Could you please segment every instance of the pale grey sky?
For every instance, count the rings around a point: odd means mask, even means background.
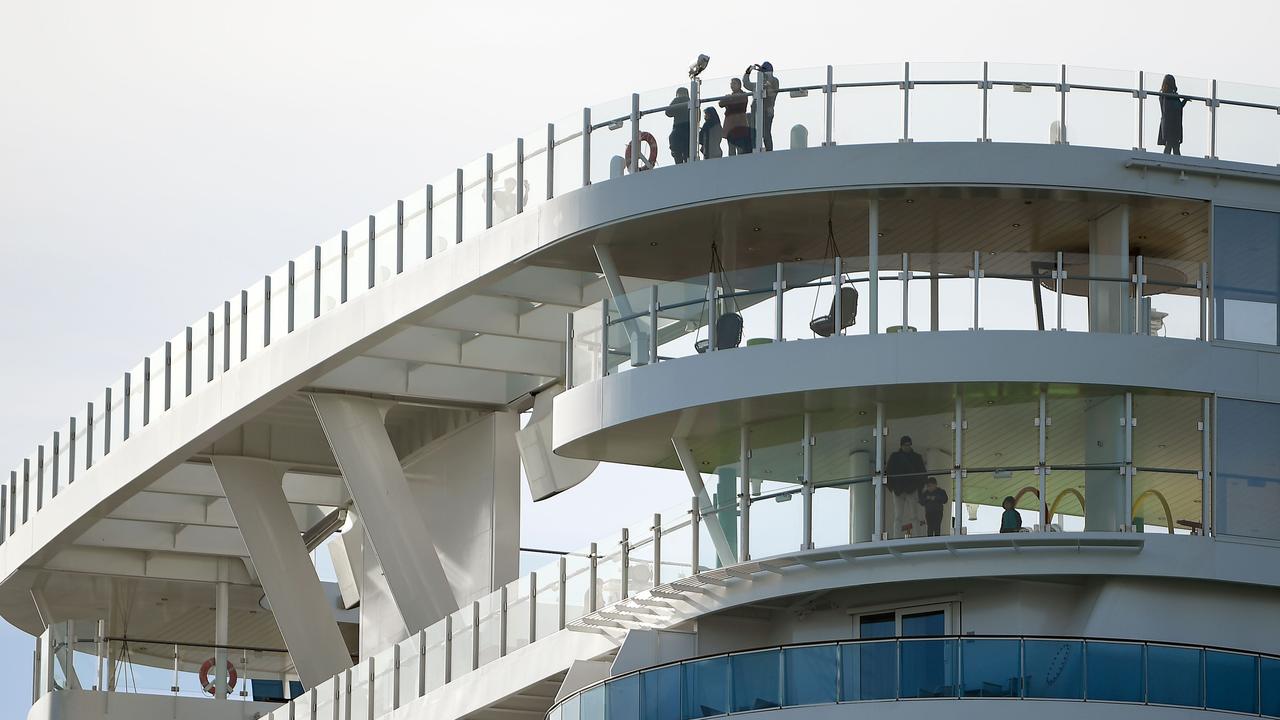
[[[1138,69],[1280,86],[1274,38],[1280,6],[1270,0],[1201,2],[1034,1],[870,3],[825,0],[619,3],[482,0],[475,2],[227,2],[0,0],[0,310],[0,468],[9,469],[105,386],[193,319],[319,241],[521,133],[537,138],[547,122],[599,101],[679,82],[697,52],[712,55],[711,77],[739,73],[747,63],[770,59],[778,69],[909,60],[992,60]],[[24,697],[29,690],[30,640],[7,626],[0,636],[0,697]],[[599,483],[579,494],[586,504],[606,497]],[[636,518],[607,516],[594,522],[609,529]],[[540,510],[540,515],[568,511],[558,503]],[[11,702],[3,712],[26,713]]]

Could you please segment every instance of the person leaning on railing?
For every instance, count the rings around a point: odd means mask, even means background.
[[[1183,138],[1183,110],[1189,99],[1179,95],[1175,77],[1169,73],[1164,77],[1160,90],[1160,98],[1161,118],[1158,135],[1158,143],[1164,147],[1164,154],[1181,155],[1180,148]]]
[[[687,162],[690,156],[690,126],[689,107],[690,97],[688,88],[681,87],[676,89],[676,94],[664,114],[673,118],[673,128],[669,137],[670,150],[675,164],[681,164]]]
[[[732,78],[730,88],[730,92],[720,100],[719,105],[724,109],[723,134],[728,143],[728,154],[732,156],[752,152],[751,130],[749,126],[746,113],[749,99],[747,93],[743,91],[741,79]]]
[[[742,78],[742,82],[747,91],[754,93],[756,86],[750,79],[750,74],[753,69],[759,70],[759,80],[762,90],[763,108],[757,107],[753,101],[752,113],[759,113],[762,109],[764,114],[762,126],[763,146],[766,151],[773,151],[772,126],[776,99],[780,85],[780,81],[773,73],[773,67],[770,62],[766,61],[760,64],[748,66]]]

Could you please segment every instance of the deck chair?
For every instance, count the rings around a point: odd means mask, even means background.
[[[858,300],[858,292],[852,285],[846,284],[840,287],[840,322],[839,329],[847,329],[855,324]],[[835,334],[837,329],[833,319],[837,309],[834,295],[829,314],[812,319],[810,326],[811,331],[822,337],[830,337]]]
[[[743,336],[743,318],[738,312],[728,312],[719,316],[716,322],[715,333],[716,344],[713,350],[721,350],[735,348],[741,344]],[[702,354],[707,352],[709,345],[709,337],[695,341],[695,349],[697,353]]]

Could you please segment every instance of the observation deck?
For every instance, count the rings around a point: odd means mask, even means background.
[[[318,245],[197,319],[111,385],[11,471],[0,498],[0,615],[41,638],[35,697],[48,712],[57,693],[120,689],[125,665],[173,669],[172,695],[186,693],[205,653],[238,663],[253,680],[298,676],[308,691],[272,717],[379,717],[410,706],[438,717],[540,716],[571,684],[575,662],[623,657],[629,631],[677,632],[707,615],[759,604],[759,598],[703,607],[689,600],[759,576],[774,579],[773,598],[801,592],[787,568],[827,573],[822,592],[871,584],[864,560],[993,555],[937,574],[882,578],[885,585],[986,579],[1013,562],[1014,576],[1075,583],[1085,576],[1191,582],[1215,602],[1240,585],[1269,598],[1280,579],[1248,571],[1280,542],[1280,464],[1273,428],[1280,425],[1280,90],[1178,77],[1186,107],[1182,157],[1155,153],[1162,74],[1058,66],[914,64],[782,70],[773,117],[748,112],[751,152],[672,166],[631,152],[649,134],[674,143],[670,87],[586,109],[492,152]],[[694,498],[530,575],[520,575],[520,460],[541,497],[569,490],[603,460],[684,473]],[[908,435],[924,465],[910,474],[947,493],[937,530],[894,487],[893,453]],[[1230,646],[1270,673],[1280,638],[1187,638],[1151,631],[1137,642]],[[1116,629],[1072,633],[1030,621],[1018,649],[1052,634],[1080,646],[1130,637]],[[707,107],[724,107],[727,79],[692,83],[690,142]],[[347,565],[337,583],[321,584],[306,554],[324,546]],[[1001,500],[1008,495],[1023,532],[1002,533]],[[963,637],[938,642],[964,667]],[[1016,559],[1048,552],[1052,569]],[[1202,695],[1182,706],[1223,709]],[[959,676],[934,684],[963,694]]]

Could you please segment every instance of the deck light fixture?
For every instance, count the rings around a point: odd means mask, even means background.
[[[692,79],[696,79],[707,67],[709,63],[709,56],[705,54],[699,54],[695,62],[689,67],[689,77]]]

